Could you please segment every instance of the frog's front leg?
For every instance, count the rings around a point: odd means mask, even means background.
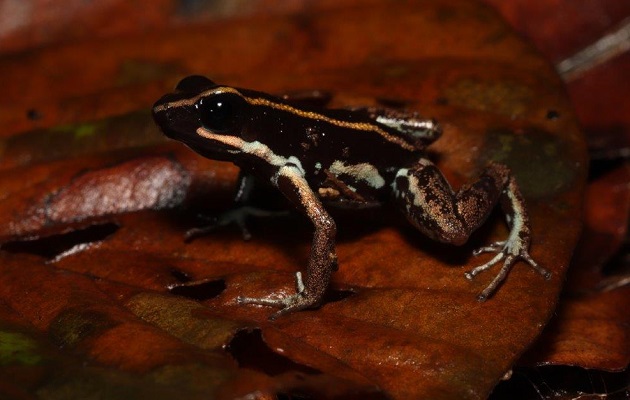
[[[394,194],[399,204],[412,224],[428,236],[439,241],[459,245],[465,243],[472,232],[484,222],[499,200],[510,227],[510,233],[508,239],[474,251],[475,256],[484,252],[494,252],[499,253],[488,262],[466,273],[468,280],[503,260],[503,266],[493,280],[477,298],[481,301],[486,300],[498,287],[518,260],[522,259],[548,280],[550,272],[537,264],[530,256],[528,252],[531,239],[531,231],[524,201],[517,185],[509,170],[506,166],[494,163],[489,166],[475,183],[462,187],[458,192],[454,192],[439,170],[428,160],[422,159],[411,168],[399,170],[394,183]]]
[[[288,211],[275,211],[263,209],[249,205],[249,199],[255,183],[255,179],[253,175],[241,171],[238,176],[236,191],[234,196],[232,208],[212,218],[205,218],[210,219],[205,225],[189,229],[185,234],[184,240],[188,242],[205,235],[213,231],[218,228],[234,224],[240,229],[244,240],[249,240],[252,236],[247,227],[247,220],[251,217],[274,217],[287,215]]]
[[[301,272],[296,273],[296,294],[287,297],[278,299],[238,297],[239,304],[254,304],[281,307],[279,311],[271,315],[270,319],[272,320],[284,314],[320,305],[330,281],[331,275],[336,266],[335,240],[336,226],[334,221],[324,208],[319,200],[310,188],[301,171],[296,165],[289,164],[280,168],[277,174],[277,187],[294,205],[308,216],[315,228],[311,251],[306,271],[306,276],[303,282]]]

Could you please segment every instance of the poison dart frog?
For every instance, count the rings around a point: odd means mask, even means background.
[[[190,76],[181,81],[174,92],[163,96],[153,107],[153,118],[166,136],[182,142],[204,157],[233,162],[241,169],[235,201],[242,204],[247,197],[254,178],[267,181],[280,192],[314,224],[314,235],[304,279],[301,272],[296,272],[296,293],[279,299],[238,297],[239,303],[280,307],[269,319],[292,312],[318,306],[322,301],[337,263],[335,247],[336,225],[324,205],[363,208],[392,202],[420,232],[437,241],[458,245],[465,243],[473,232],[482,224],[499,202],[511,229],[507,239],[476,250],[475,255],[485,252],[496,253],[496,257],[464,274],[469,279],[497,264],[502,264],[498,274],[477,297],[482,302],[495,292],[515,263],[521,260],[547,279],[552,274],[533,260],[528,253],[531,239],[531,230],[525,203],[514,177],[504,164],[490,163],[475,182],[454,191],[440,171],[426,156],[426,147],[440,137],[442,130],[438,123],[404,111],[373,108],[330,109],[285,97],[275,97],[261,92],[217,84],[202,76]],[[233,221],[241,224],[250,207],[242,207],[239,212],[228,213]]]

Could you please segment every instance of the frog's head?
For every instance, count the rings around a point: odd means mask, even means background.
[[[240,152],[243,142],[241,138],[249,112],[249,105],[239,91],[231,87],[218,85],[203,76],[190,76],[180,81],[174,92],[164,96],[153,105],[153,118],[166,136],[184,143],[199,153],[205,156],[218,159],[229,158],[228,155]]]

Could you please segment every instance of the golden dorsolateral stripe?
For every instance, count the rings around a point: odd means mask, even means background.
[[[201,93],[195,97],[176,101],[161,105],[154,109],[155,112],[160,112],[172,107],[190,106],[196,103],[200,98],[223,93],[232,93],[241,97],[248,103],[255,106],[264,106],[291,113],[300,117],[312,119],[326,122],[336,126],[363,131],[371,131],[380,135],[387,141],[394,143],[407,150],[412,151],[416,151],[415,147],[402,139],[391,134],[385,131],[376,125],[365,122],[352,122],[331,118],[315,112],[302,110],[283,103],[279,103],[263,98],[254,98],[245,96],[237,90],[231,87],[218,87]]]

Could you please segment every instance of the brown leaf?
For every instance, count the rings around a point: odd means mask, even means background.
[[[526,363],[580,366],[584,368],[614,371],[624,370],[630,362],[630,317],[627,311],[630,306],[630,285],[610,290],[605,287],[613,283],[615,276],[606,277],[602,272],[602,268],[621,247],[627,235],[627,225],[630,209],[630,170],[627,164],[601,176],[589,184],[586,194],[585,213],[585,227],[572,263],[564,296],[556,315],[536,345],[524,358]]]
[[[485,0],[497,7],[504,17],[552,61],[566,82],[568,94],[575,108],[576,115],[586,134],[592,163],[585,207],[585,226],[569,271],[567,284],[556,315],[534,348],[524,358],[524,363],[538,365],[525,371],[526,379],[521,379],[526,389],[539,386],[529,397],[556,397],[560,393],[569,398],[600,394],[614,398],[617,387],[622,394],[627,386],[630,357],[630,326],[627,315],[628,301],[627,285],[630,280],[628,268],[627,226],[630,201],[627,159],[630,128],[629,97],[630,82],[627,78],[630,56],[623,33],[627,32],[630,3],[613,1],[585,2],[534,0],[520,0],[509,2]],[[528,395],[512,386],[512,393],[518,393],[525,399]],[[591,381],[591,386],[580,383]],[[622,370],[626,372],[600,372]]]
[[[0,214],[2,246],[0,273],[0,303],[5,306],[10,333],[28,327],[27,341],[55,350],[50,364],[26,367],[17,384],[6,387],[7,394],[83,395],[87,389],[114,397],[165,397],[268,398],[275,395],[333,398],[484,398],[538,335],[552,313],[577,236],[586,163],[584,143],[554,71],[486,8],[463,0],[409,3],[368,1],[314,8],[311,12],[215,23],[120,40],[69,44],[0,60],[0,79],[11,102],[0,116],[7,136],[29,128],[19,116],[32,107],[46,115],[36,126],[78,123],[60,130],[33,132],[5,139],[3,147]],[[505,237],[507,232],[499,212],[462,248],[437,244],[419,234],[398,215],[388,210],[369,210],[354,216],[337,211],[339,266],[326,302],[320,309],[296,313],[269,322],[269,308],[237,305],[236,297],[293,293],[295,272],[305,268],[313,228],[297,216],[252,222],[253,240],[243,241],[239,232],[228,227],[186,245],[182,238],[198,211],[215,212],[228,207],[236,170],[228,164],[204,160],[178,145],[164,145],[144,113],[93,123],[84,121],[147,107],[182,74],[210,71],[216,80],[274,92],[317,88],[333,94],[333,105],[400,104],[441,121],[446,132],[429,151],[454,187],[474,180],[489,161],[505,162],[513,170],[527,198],[533,229],[532,257],[554,272],[549,282],[519,263],[496,295],[484,304],[474,299],[492,277],[488,272],[466,282],[462,272],[487,259],[471,259],[471,249]],[[160,71],[139,85],[113,86],[128,59],[143,60]],[[41,64],[59,71],[59,76],[34,79],[27,94],[19,84],[35,74]],[[0,373],[20,364],[12,358]],[[91,379],[92,386],[80,388],[81,379]],[[91,368],[77,373],[81,361]]]

